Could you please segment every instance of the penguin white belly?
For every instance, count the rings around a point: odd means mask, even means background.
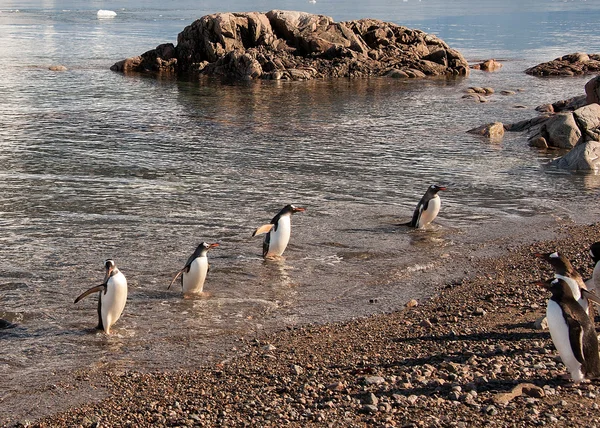
[[[198,257],[193,260],[190,266],[189,272],[183,274],[183,290],[184,294],[195,294],[202,293],[204,284],[208,270],[208,261],[207,257]]]
[[[277,230],[271,230],[270,235],[269,249],[267,255],[274,255],[281,256],[285,250],[288,244],[290,238],[291,230],[291,220],[290,216],[282,216],[279,220],[277,227]]]
[[[563,276],[564,275],[555,274],[555,277],[564,280],[568,284],[575,299],[585,311],[589,316],[589,303],[586,298],[582,296],[580,288],[578,283],[574,280],[572,278]]]
[[[121,272],[108,279],[106,294],[101,291],[101,314],[104,330],[109,335],[111,326],[115,324],[120,317],[124,309],[127,298],[127,282],[125,277]]]
[[[422,211],[421,215],[420,215],[417,227],[421,228],[430,223],[436,218],[440,210],[441,204],[441,200],[437,194],[436,196],[431,199],[430,200],[427,206],[427,209]]]
[[[568,326],[563,316],[562,310],[558,303],[549,299],[546,314],[548,326],[553,343],[566,367],[571,375],[573,381],[580,382],[584,377],[581,369],[581,365],[575,357],[570,343]]]

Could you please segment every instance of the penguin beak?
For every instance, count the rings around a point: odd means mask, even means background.
[[[438,190],[443,191],[447,190],[447,187],[442,186],[438,186]]]
[[[302,212],[306,211],[306,209],[302,207],[294,207],[293,210],[294,213],[298,212]]]
[[[219,247],[219,243],[211,243],[213,244],[209,244],[209,248],[212,248]]]
[[[532,284],[538,286],[547,290],[549,289],[550,285],[548,282],[537,281]]]

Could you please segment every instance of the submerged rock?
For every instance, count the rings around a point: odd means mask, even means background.
[[[469,75],[468,64],[459,52],[449,47],[445,42],[433,35],[380,20],[368,19],[336,23],[328,16],[291,11],[272,10],[266,13],[251,12],[245,13],[218,13],[204,16],[185,28],[178,36],[177,46],[165,43],[137,57],[129,58],[112,65],[111,70],[125,72],[141,72],[182,74],[193,73],[222,76],[239,80],[264,79],[275,79],[300,80],[330,77],[346,77],[389,76],[397,78],[412,78],[445,75]]]
[[[600,54],[572,53],[545,63],[542,63],[530,68],[526,69],[525,73],[538,76],[570,76],[595,73],[600,72]]]

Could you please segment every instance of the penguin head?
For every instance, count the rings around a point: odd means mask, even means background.
[[[569,298],[574,299],[572,291],[569,285],[562,279],[557,278],[545,282],[541,282],[536,284],[546,289],[552,293],[552,297],[556,300],[561,300],[564,298]]]
[[[441,191],[447,190],[447,187],[434,184],[430,185],[427,191],[427,193],[431,194],[432,196],[437,194],[440,190]]]
[[[553,266],[556,273],[563,274],[568,274],[574,272],[574,270],[570,262],[566,257],[561,254],[557,252],[551,253],[536,253],[536,256],[543,259]]]
[[[297,207],[291,204],[287,204],[280,212],[280,215],[290,215],[299,212],[304,212],[306,209],[302,207]]]
[[[105,277],[104,282],[108,281],[109,278],[113,275],[117,274],[119,271],[116,267],[115,262],[111,259],[107,259],[104,264],[105,268]]]
[[[594,263],[598,263],[600,260],[600,242],[596,242],[590,246],[590,255],[594,262]]]
[[[195,252],[199,256],[206,256],[207,252],[212,248],[217,247],[220,245],[217,243],[210,243],[202,242],[197,248]]]

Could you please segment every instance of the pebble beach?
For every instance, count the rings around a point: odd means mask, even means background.
[[[145,427],[156,426],[351,427],[586,426],[600,426],[599,383],[595,380],[573,385],[555,350],[547,330],[537,329],[533,323],[544,315],[548,293],[532,283],[552,276],[551,269],[533,254],[558,250],[567,256],[584,277],[591,276],[592,264],[588,254],[589,244],[600,240],[600,223],[582,225],[564,221],[557,226],[553,239],[514,246],[503,243],[502,256],[472,259],[471,274],[462,279],[439,284],[439,294],[426,301],[412,301],[398,311],[340,323],[294,327],[250,338],[239,338],[230,355],[219,362],[188,370],[149,372],[109,370],[101,374],[75,373],[74,382],[54,385],[49,397],[80,403],[38,421],[20,420],[11,426],[60,427]],[[97,391],[98,400],[77,398],[78,382]]]

